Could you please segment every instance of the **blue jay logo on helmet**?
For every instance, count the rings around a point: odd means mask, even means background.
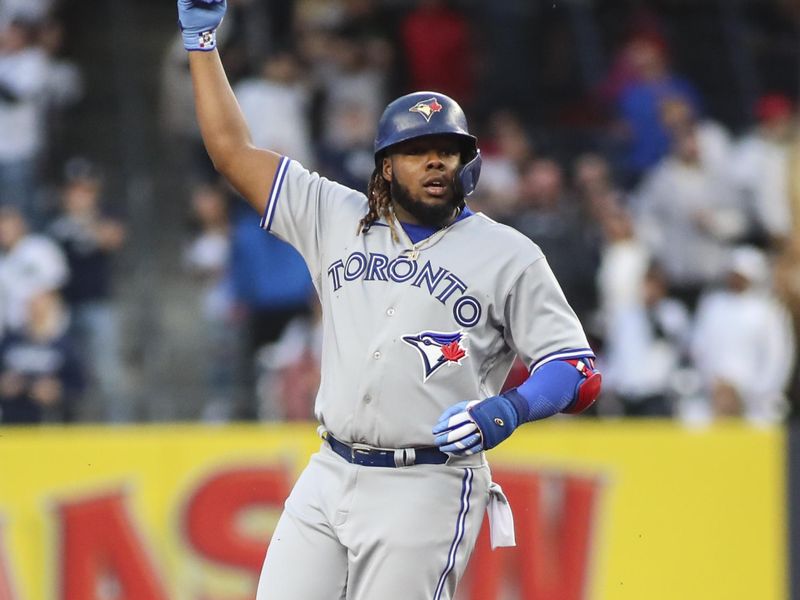
[[[423,382],[427,381],[433,373],[445,364],[460,366],[462,360],[468,356],[467,351],[464,345],[466,334],[459,330],[455,332],[446,332],[424,331],[414,334],[402,336],[402,340],[417,350],[421,356],[423,367]]]
[[[409,109],[409,112],[417,113],[424,117],[427,122],[430,122],[432,116],[436,113],[442,111],[444,107],[438,101],[436,97],[433,97],[427,100],[420,101]]]

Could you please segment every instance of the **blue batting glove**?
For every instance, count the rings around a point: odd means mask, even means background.
[[[433,431],[435,443],[441,451],[449,454],[465,456],[493,448],[509,437],[520,424],[520,419],[517,411],[512,402],[503,396],[494,396],[481,401],[461,402],[447,409],[441,416]]]
[[[226,11],[226,0],[177,0],[179,23],[182,33],[185,50],[193,51],[209,51],[216,48],[216,30],[222,21]]]

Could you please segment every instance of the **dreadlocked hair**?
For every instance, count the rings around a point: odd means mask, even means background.
[[[391,195],[389,182],[383,177],[379,169],[376,167],[372,174],[367,188],[368,208],[367,214],[359,221],[357,234],[367,233],[373,224],[382,216],[385,218],[391,230],[393,238],[397,241],[398,237],[395,229],[393,212],[391,206]]]

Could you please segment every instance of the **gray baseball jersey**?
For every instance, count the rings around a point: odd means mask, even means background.
[[[593,356],[580,324],[566,300],[540,249],[522,234],[479,213],[461,219],[414,246],[399,226],[397,242],[385,220],[379,220],[366,234],[358,234],[357,225],[368,209],[365,195],[307,171],[297,162],[282,158],[261,226],[296,247],[307,262],[323,308],[322,376],[315,409],[317,418],[338,439],[384,447],[432,446],[431,427],[446,408],[458,402],[497,395],[517,354],[532,369],[553,359]]]
[[[497,395],[517,354],[533,369],[550,360],[592,355],[580,325],[538,247],[517,231],[465,210],[455,222],[414,245],[399,226],[396,239],[385,220],[378,220],[366,234],[358,234],[358,223],[368,210],[364,195],[305,170],[300,164],[284,158],[280,161],[261,226],[296,247],[308,263],[323,309],[322,375],[315,411],[322,425],[339,440],[384,448],[407,448],[433,445],[432,427],[445,409],[460,401]],[[346,462],[324,443],[295,484],[270,543],[258,587],[257,600],[350,600],[451,599],[476,541],[488,505],[493,545],[513,545],[513,525],[504,495],[492,481],[483,453],[449,459],[446,464],[424,464],[395,468],[361,466]]]

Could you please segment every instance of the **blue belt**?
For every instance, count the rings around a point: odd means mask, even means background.
[[[324,438],[334,452],[350,463],[364,466],[387,467],[395,467],[410,466],[420,464],[443,464],[448,460],[449,456],[434,447],[429,447],[394,449],[378,449],[358,444],[349,445],[334,438],[331,434],[327,433]]]

